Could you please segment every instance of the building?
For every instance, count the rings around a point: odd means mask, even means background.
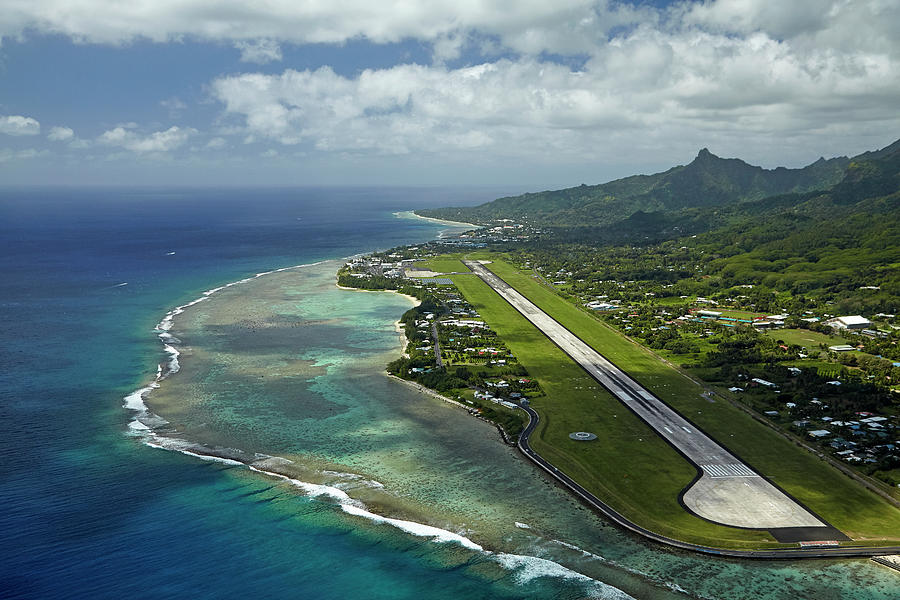
[[[835,329],[857,330],[871,328],[873,324],[869,320],[859,315],[854,315],[852,316],[843,316],[830,319],[824,322],[824,324]]]

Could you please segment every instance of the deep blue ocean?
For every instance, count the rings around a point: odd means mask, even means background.
[[[263,271],[435,238],[443,226],[421,220],[397,218],[393,213],[422,207],[480,203],[504,194],[502,189],[302,189],[248,190],[0,189],[0,560],[0,598],[523,598],[584,598],[584,583],[563,578],[514,579],[460,557],[457,547],[397,532],[353,527],[327,503],[285,490],[249,471],[149,447],[127,434],[131,413],[123,409],[123,397],[153,378],[162,353],[154,328],[164,313],[209,289]],[[604,567],[615,584],[638,598],[900,598],[900,579],[864,561],[805,563],[747,563],[678,555],[607,528],[607,548],[591,549],[618,558]]]
[[[0,193],[0,528],[0,598],[220,598],[249,596],[271,598],[419,597],[429,589],[479,598],[479,583],[429,568],[405,549],[370,548],[373,543],[315,517],[317,504],[301,497],[260,504],[254,494],[272,483],[250,479],[235,489],[233,478],[221,477],[222,466],[141,446],[124,434],[130,416],[122,407],[122,397],[154,373],[161,349],[151,330],[164,312],[211,287],[264,270],[435,238],[441,227],[422,221],[397,219],[392,212],[419,207],[491,200],[493,192],[472,190],[382,189],[326,189],[288,190],[143,190],[99,189],[5,190]]]

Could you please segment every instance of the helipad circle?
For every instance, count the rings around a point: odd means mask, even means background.
[[[591,433],[581,431],[583,432],[574,432],[569,434],[570,438],[577,441],[589,441],[594,440],[597,438],[596,434]]]

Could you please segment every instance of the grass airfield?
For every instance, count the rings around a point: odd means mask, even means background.
[[[711,523],[684,510],[678,497],[697,475],[697,470],[474,274],[451,275],[458,288],[500,335],[547,394],[531,404],[542,415],[538,431],[531,437],[532,448],[632,521],[663,535],[694,543],[725,548],[776,548],[781,545],[766,531],[728,527]],[[528,273],[521,272],[498,255],[474,252],[465,257],[492,261],[490,268],[522,294],[682,414],[829,523],[853,539],[850,545],[878,545],[900,542],[900,511],[807,451],[796,446],[724,400],[705,397],[703,388],[644,348],[638,346],[554,292]],[[467,269],[456,255],[446,255],[422,265],[445,272],[464,273]],[[599,437],[589,444],[569,439],[571,431],[592,431]]]

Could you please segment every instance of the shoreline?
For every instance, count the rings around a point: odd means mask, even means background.
[[[416,382],[404,379],[386,372],[384,373],[387,377],[402,383],[424,394],[466,410],[470,415],[490,425],[495,427],[498,431],[505,445],[513,447],[517,445],[501,425],[472,412],[473,408],[458,401],[445,396],[439,392]]]
[[[443,225],[454,227],[464,227],[474,229],[481,229],[483,226],[466,222],[454,221],[429,217],[425,217],[417,214],[412,210],[408,211],[400,211],[393,213],[399,218],[411,218],[420,219]]]
[[[369,290],[358,288],[354,288],[340,285],[336,280],[335,285],[338,289],[346,291],[363,292],[371,292],[375,293],[388,292],[401,296],[409,300],[413,303],[413,308],[421,304],[421,300],[408,294],[404,294],[398,291],[392,290]],[[401,321],[398,319],[393,323],[395,331],[403,340],[400,346],[401,356],[408,356],[407,349],[409,344],[409,340],[405,334],[405,330],[401,325]]]
[[[495,427],[505,445],[515,447],[516,443],[501,425],[473,412],[473,408],[450,398],[428,387],[413,381],[407,380],[384,371],[385,375],[389,378],[405,384],[421,393],[464,409],[472,416]],[[411,300],[416,307],[422,303],[419,299],[395,290],[370,290],[345,286],[335,283],[337,288],[348,291],[381,293],[386,292],[393,293]],[[395,330],[398,334],[403,336],[403,342],[401,346],[401,356],[408,356],[407,351],[409,340],[405,334],[405,329],[400,326],[400,319],[394,322]]]
[[[259,273],[204,292],[201,297],[173,309],[167,313],[156,329],[161,341],[169,354],[168,370],[162,364],[153,383],[126,396],[125,407],[137,412],[130,424],[131,434],[141,438],[144,444],[150,447],[178,452],[204,460],[217,461],[236,466],[242,465],[262,474],[286,479],[305,492],[322,489],[322,484],[313,484],[294,478],[270,468],[263,469],[239,450],[231,448],[213,448],[154,431],[154,424],[142,421],[160,419],[143,401],[162,380],[178,372],[177,361],[178,351],[169,344],[178,344],[178,340],[172,340],[169,331],[172,327],[174,318],[187,308],[208,299],[220,291],[270,274],[324,264],[332,261],[320,261],[316,263],[296,265]],[[871,548],[845,548],[830,552],[781,551],[776,554],[758,551],[736,552],[687,544],[652,534],[629,522],[623,523],[608,512],[601,509],[599,513],[621,527],[657,543],[702,553],[741,558],[828,558],[868,557],[884,553],[885,549]],[[402,382],[419,393],[464,409],[471,415],[496,428],[506,446],[517,446],[516,442],[510,438],[500,425],[475,413],[472,407],[443,395],[421,384],[382,372],[388,377]],[[394,290],[369,290],[340,286],[335,280],[334,285],[341,290],[373,292],[387,291],[403,296],[414,305],[422,304],[417,298]],[[598,506],[571,488],[574,497],[580,498],[596,510]],[[535,461],[520,445],[516,454]],[[409,342],[404,334],[401,353]],[[395,328],[402,336],[402,330],[397,326],[400,321],[394,321]],[[537,467],[543,467],[551,476],[555,475],[538,462]]]
[[[421,301],[417,298],[408,294],[405,294],[395,290],[391,290],[387,289],[383,290],[372,290],[342,286],[336,282],[335,285],[339,289],[347,291],[380,293],[389,292],[408,299],[413,303],[413,307],[421,305]]]

